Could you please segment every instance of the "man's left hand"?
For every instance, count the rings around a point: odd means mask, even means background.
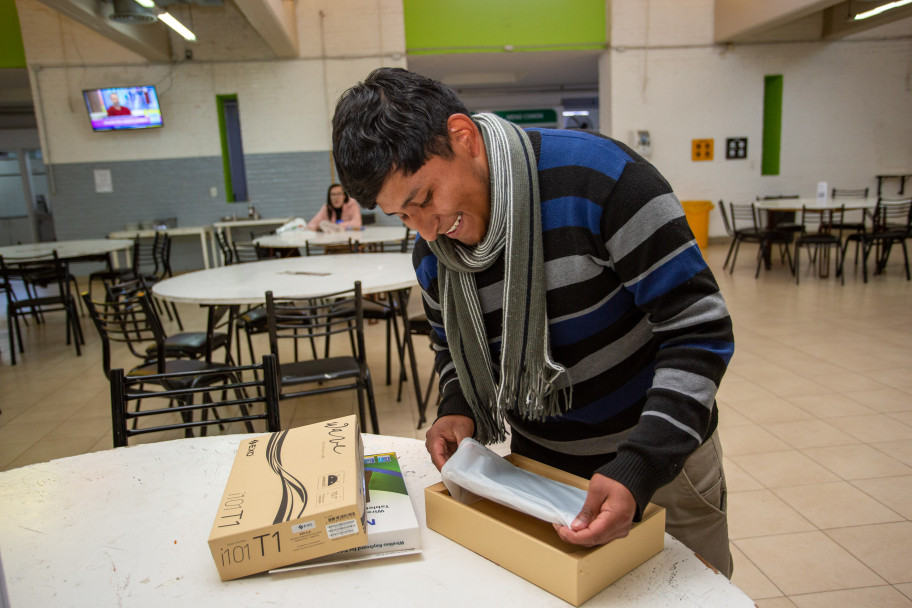
[[[554,526],[562,540],[574,544],[586,546],[602,545],[612,540],[625,537],[629,533],[636,510],[636,503],[630,491],[622,484],[601,474],[595,474],[590,481],[589,489],[583,508],[569,527],[556,524]]]

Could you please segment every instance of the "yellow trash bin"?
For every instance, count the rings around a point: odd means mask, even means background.
[[[686,218],[701,251],[705,251],[708,244],[709,212],[715,207],[710,201],[700,200],[694,200],[692,201],[681,201],[683,206]]]

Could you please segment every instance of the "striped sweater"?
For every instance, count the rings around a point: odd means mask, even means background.
[[[547,310],[552,357],[568,369],[573,399],[566,414],[537,423],[510,416],[513,450],[588,478],[597,471],[624,484],[633,493],[640,513],[656,490],[676,477],[687,457],[716,429],[715,394],[734,348],[731,320],[717,285],[700,252],[675,194],[657,170],[627,147],[608,138],[582,131],[528,130],[536,154],[541,202]],[[456,414],[472,416],[446,345],[437,282],[437,259],[420,238],[414,252],[414,261],[437,353],[435,367],[440,374],[441,400],[437,416]],[[500,362],[504,263],[502,259],[475,276],[493,361]]]

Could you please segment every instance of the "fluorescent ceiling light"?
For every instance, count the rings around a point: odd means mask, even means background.
[[[193,42],[197,40],[195,34],[178,21],[178,20],[168,13],[166,12],[158,14],[158,18],[170,27],[177,33],[187,40]]]
[[[854,15],[854,20],[861,20],[880,14],[889,10],[901,7],[912,3],[912,0],[898,0],[880,6],[874,9]]]
[[[138,4],[146,8],[155,8],[155,4],[153,0],[133,0]]]
[[[562,111],[562,115],[565,117],[576,116],[589,116],[589,110],[575,110],[573,111]]]

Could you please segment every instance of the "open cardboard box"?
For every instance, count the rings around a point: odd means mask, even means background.
[[[586,548],[563,542],[549,523],[485,499],[469,505],[456,502],[441,482],[425,489],[427,526],[570,603],[578,606],[662,550],[664,546],[665,510],[652,504],[646,508],[641,521],[634,524],[628,536],[598,547]],[[507,459],[519,468],[583,489],[589,487],[587,480],[518,455],[508,455]]]

